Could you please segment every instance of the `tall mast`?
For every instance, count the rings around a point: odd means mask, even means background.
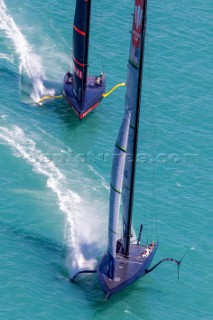
[[[87,81],[88,58],[89,46],[89,34],[90,24],[91,4],[91,0],[76,0],[76,6],[74,19],[73,32],[73,65],[74,87],[74,94],[78,101],[82,102],[84,98],[84,91]]]
[[[89,47],[89,43],[90,25],[91,7],[91,0],[85,0],[83,1],[87,2],[87,8],[86,25],[86,31],[87,29],[85,40],[85,54],[84,61],[85,65],[84,72],[84,77],[83,81],[84,85],[86,85],[87,79],[88,65]]]
[[[143,70],[144,50],[145,38],[146,24],[146,20],[147,0],[141,0],[135,2],[143,5],[143,12],[142,25],[140,35],[140,55],[138,69],[138,79],[137,90],[136,107],[135,116],[132,123],[130,125],[133,129],[133,145],[132,154],[130,153],[129,155],[131,159],[128,159],[128,155],[126,161],[132,161],[130,176],[130,184],[127,209],[127,221],[123,225],[123,254],[128,257],[129,255],[129,250],[131,234],[131,228],[133,207],[134,191],[135,182],[136,162],[137,154],[138,134],[139,128],[140,108],[142,85],[142,74]],[[136,19],[138,24],[139,18],[139,12],[135,7],[134,19]],[[135,67],[130,58],[129,63]],[[134,37],[134,34],[131,35]],[[130,55],[131,58],[131,52]]]

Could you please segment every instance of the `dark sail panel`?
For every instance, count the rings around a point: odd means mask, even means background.
[[[125,112],[130,117],[126,118],[125,127],[122,126],[116,146],[120,151],[119,155],[124,154],[118,163],[113,160],[111,187],[120,195],[113,195],[110,199],[110,204],[112,217],[109,218],[109,238],[108,250],[101,260],[98,270],[98,277],[102,288],[106,295],[106,298],[119,291],[140,277],[145,275],[146,271],[151,263],[158,245],[158,243],[151,246],[144,243],[140,245],[140,241],[130,243],[131,231],[132,212],[134,191],[134,185],[136,162],[138,133],[140,109],[140,98],[141,92],[144,46],[146,11],[147,0],[135,0],[134,14],[128,68],[128,77],[126,89]],[[119,240],[116,236],[117,231],[116,228],[117,224],[115,220],[118,213],[118,206],[120,203],[121,183],[122,185],[122,197],[123,203],[122,207],[123,229],[123,235]],[[121,143],[121,136],[124,143]]]
[[[138,132],[140,112],[140,101],[142,81],[144,46],[145,35],[146,17],[146,0],[136,0],[135,3],[133,20],[132,35],[131,39],[129,60],[128,69],[128,77],[126,99],[126,108],[132,107],[132,111],[131,116],[127,150],[127,154],[124,173],[122,198],[123,202],[122,212],[123,220],[123,254],[127,256],[129,255],[129,250],[131,234],[132,211],[133,207],[134,187],[136,164]]]
[[[73,27],[73,55],[72,59],[73,61],[72,66],[73,72],[68,71],[65,75],[64,80],[64,95],[66,100],[71,107],[79,118],[82,119],[93,110],[98,106],[103,97],[103,93],[105,92],[106,80],[104,75],[102,72],[99,76],[93,75],[88,75],[88,63],[89,41],[90,22],[91,10],[91,0],[76,0],[76,4]]]
[[[83,102],[83,97],[84,85],[86,85],[87,78],[88,56],[88,50],[89,32],[90,14],[90,10],[91,0],[76,0],[76,6],[75,15],[73,29],[73,59],[74,87],[73,91],[78,101]]]

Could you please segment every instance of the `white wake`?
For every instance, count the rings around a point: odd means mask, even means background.
[[[66,233],[65,231],[66,242],[70,249],[67,258],[67,267],[71,270],[71,275],[80,269],[93,269],[96,263],[97,251],[94,255],[94,250],[90,256],[88,254],[88,249],[101,243],[101,231],[103,228],[103,221],[98,221],[98,210],[102,209],[101,205],[88,204],[76,193],[69,188],[69,184],[63,173],[56,167],[55,163],[42,153],[42,151],[37,148],[36,143],[26,135],[22,129],[16,126],[12,126],[10,130],[4,126],[0,126],[0,143],[3,144],[9,145],[13,151],[14,155],[24,160],[31,165],[34,171],[46,177],[47,181],[47,187],[51,189],[56,194],[60,210],[66,215]],[[94,207],[98,207],[97,212],[96,213]]]
[[[8,54],[0,53],[0,59],[4,59],[10,61],[8,62],[13,62],[13,60],[12,56]]]
[[[33,48],[27,41],[12,17],[9,14],[6,6],[3,0],[0,0],[0,29],[4,31],[6,36],[11,40],[14,46],[19,59],[19,73],[21,74],[25,72],[32,82],[33,89],[30,95],[33,100],[37,102],[41,96],[48,95],[54,95],[56,90],[52,89],[48,89],[44,87],[43,80],[45,77],[44,71],[41,59],[38,55],[33,52]]]

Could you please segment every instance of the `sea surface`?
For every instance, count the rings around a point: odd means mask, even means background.
[[[61,94],[64,73],[71,67],[72,45],[72,24],[75,0],[26,0],[0,0],[0,263],[0,320],[66,320],[70,319],[89,320],[93,319],[134,320],[211,320],[213,315],[212,286],[212,161],[212,100],[213,0],[149,0],[139,143],[133,222],[134,232],[138,233],[140,223],[144,224],[143,239],[149,241],[159,239],[160,245],[153,263],[165,257],[180,259],[188,251],[182,262],[179,281],[175,264],[165,263],[106,302],[95,275],[81,277],[73,284],[68,280],[77,269],[95,267],[106,249],[110,175],[115,140],[123,114],[125,93],[125,87],[120,88],[101,102],[100,106],[80,122],[63,99],[51,100],[39,106],[36,103],[42,95]],[[92,74],[107,73],[107,91],[116,84],[126,80],[133,6],[133,1],[121,0],[92,1],[89,71]]]

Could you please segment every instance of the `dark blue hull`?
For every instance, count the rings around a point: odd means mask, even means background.
[[[64,80],[64,95],[67,102],[72,108],[76,114],[79,118],[79,119],[83,119],[88,113],[98,106],[103,97],[103,93],[105,92],[106,80],[104,76],[101,80],[101,83],[97,83],[97,79],[100,77],[92,76],[88,76],[87,81],[87,82],[84,93],[84,98],[82,103],[77,100],[74,94],[73,89],[73,83],[69,81],[68,75],[66,73]]]
[[[107,299],[113,294],[123,289],[130,284],[136,280],[140,277],[144,276],[151,263],[158,246],[158,242],[147,257],[143,255],[144,250],[145,252],[146,247],[141,245],[135,244],[130,244],[130,257],[126,257],[122,255],[118,254],[116,255],[115,270],[114,279],[109,278],[107,275],[107,255],[104,255],[101,261],[97,271],[98,277],[101,287],[105,294]]]

